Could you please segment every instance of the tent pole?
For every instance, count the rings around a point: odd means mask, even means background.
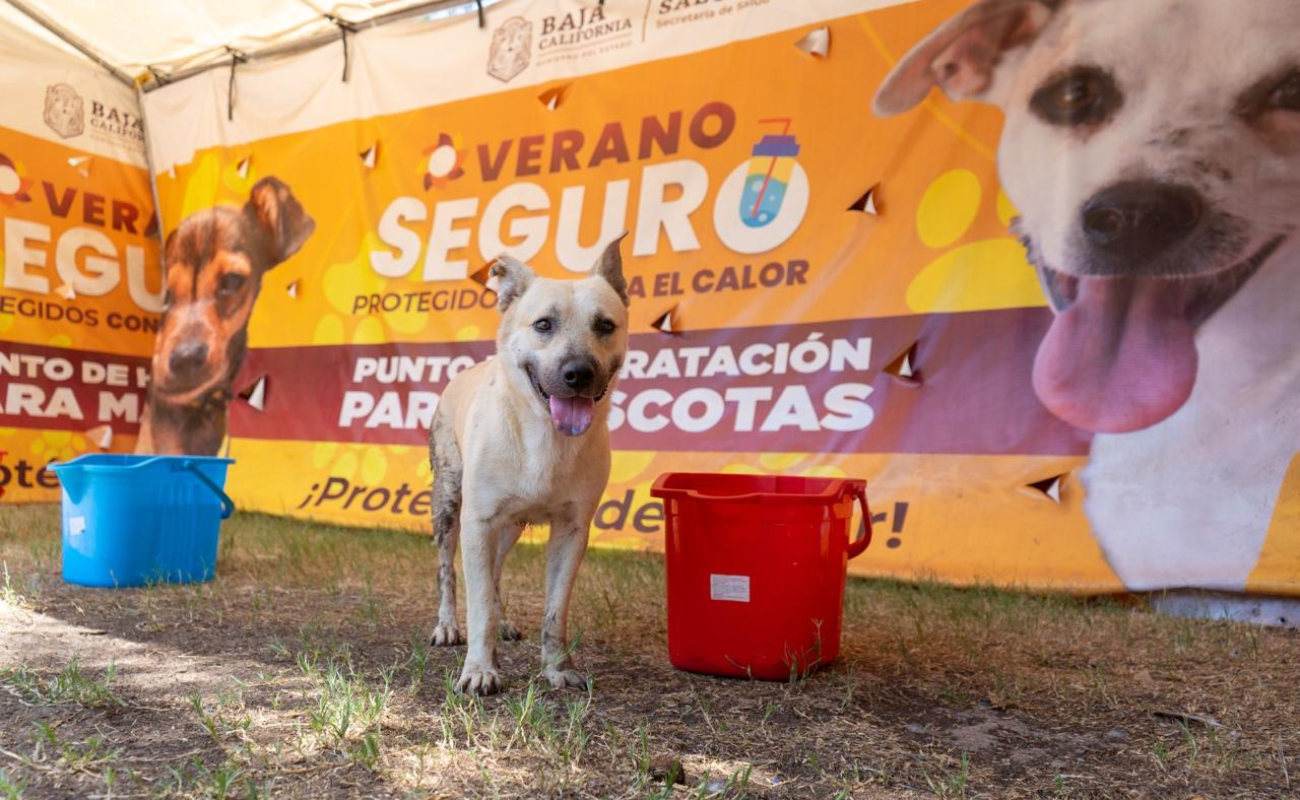
[[[78,37],[32,8],[23,0],[4,0],[11,6],[95,63],[106,70],[114,77],[126,85],[134,88],[136,84],[132,77],[123,70],[109,62],[95,50]]]
[[[136,93],[140,108],[140,113],[144,128],[144,148],[146,167],[150,189],[154,205],[154,214],[158,223],[157,234],[160,243],[159,248],[159,262],[161,269],[162,288],[165,289],[166,279],[166,255],[162,245],[166,240],[163,231],[162,209],[157,184],[158,169],[154,161],[150,139],[150,125],[145,106],[143,88],[137,84]]]
[[[451,6],[467,4],[474,0],[430,0],[419,4],[378,15],[369,19],[351,23],[353,32],[357,32],[429,13]],[[248,63],[318,48],[338,40],[342,30],[334,30],[244,53]],[[184,68],[166,75],[167,83],[172,83],[228,65],[223,49],[221,60]],[[142,88],[147,93],[159,87],[158,81],[147,81]]]

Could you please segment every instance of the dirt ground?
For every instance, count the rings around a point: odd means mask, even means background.
[[[1300,796],[1300,687],[1297,633],[1154,616],[1139,601],[1097,601],[851,580],[841,659],[810,677],[785,684],[726,680],[678,673],[666,662],[663,559],[653,555],[592,551],[581,571],[572,620],[578,663],[594,677],[591,691],[551,692],[536,678],[543,561],[539,547],[520,545],[507,563],[507,611],[528,638],[502,645],[507,694],[481,701],[451,691],[464,648],[429,648],[436,554],[429,541],[405,534],[347,530],[239,514],[223,528],[218,578],[206,585],[94,591],[60,581],[57,508],[5,507],[0,517],[0,798],[389,798],[532,797],[1099,798],[1278,798]]]

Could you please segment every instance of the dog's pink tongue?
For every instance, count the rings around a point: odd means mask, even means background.
[[[571,436],[576,436],[585,432],[589,427],[593,418],[595,404],[593,398],[578,396],[563,398],[553,395],[550,398],[550,410],[553,423],[557,430]]]
[[[1193,329],[1184,316],[1185,297],[1181,285],[1168,279],[1127,278],[1080,278],[1076,302],[1057,317],[1037,352],[1032,381],[1038,397],[1055,415],[1077,427],[1097,432],[1116,433],[1141,429],[1157,423],[1177,411],[1190,395],[1198,368]]]

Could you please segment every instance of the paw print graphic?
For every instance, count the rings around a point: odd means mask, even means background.
[[[918,313],[957,312],[1046,305],[1045,299],[1035,274],[1019,242],[1010,235],[987,239],[969,240],[986,202],[994,202],[996,215],[1005,228],[1018,213],[1003,191],[989,191],[975,173],[965,168],[956,168],[939,175],[926,190],[917,207],[915,224],[917,236],[926,249],[939,252],[910,283],[905,297],[908,308]]]
[[[67,431],[43,431],[30,442],[29,449],[31,455],[37,459],[43,459],[47,461],[69,461],[85,452],[89,449],[86,439],[80,434]]]
[[[410,448],[403,446],[385,446],[341,444],[332,442],[321,442],[314,445],[312,451],[313,467],[330,475],[344,478],[359,485],[372,486],[381,486],[390,468],[389,460],[390,456],[400,461],[408,460]],[[414,472],[419,480],[427,482],[431,473],[426,459],[421,458],[417,457],[407,472]]]

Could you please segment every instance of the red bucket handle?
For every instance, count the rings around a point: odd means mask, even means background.
[[[864,552],[870,544],[872,537],[872,530],[871,513],[868,503],[865,483],[861,484],[853,484],[849,486],[849,493],[859,501],[863,515],[863,535],[856,540],[850,542],[847,551],[847,558],[852,559]]]

